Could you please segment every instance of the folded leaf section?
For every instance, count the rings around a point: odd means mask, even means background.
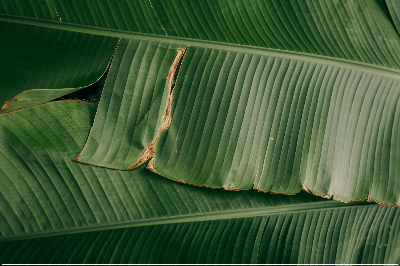
[[[367,264],[400,263],[398,248],[400,244],[400,208],[375,206],[355,207],[264,216],[223,220],[181,223],[118,229],[60,236],[0,243],[0,258],[3,263],[60,263],[77,264],[81,263],[94,264],[218,264],[247,264],[251,263],[266,264],[322,264]]]
[[[113,52],[118,42],[118,38],[48,28],[0,21],[0,34],[3,39],[0,55],[3,61],[0,67],[0,114],[37,104],[44,103],[92,84],[98,80],[104,73],[110,61]]]
[[[172,107],[172,122],[169,130],[161,133],[157,143],[153,170],[162,175],[182,182],[213,187],[223,187],[231,190],[255,188],[259,190],[283,193],[295,193],[303,188],[316,194],[335,197],[344,201],[363,199],[368,196],[372,200],[395,205],[399,199],[400,172],[399,147],[400,84],[398,79],[376,73],[321,63],[225,50],[202,48],[192,46],[186,53],[174,91],[174,99]]]
[[[117,169],[129,169],[139,161],[146,146],[156,140],[170,92],[171,87],[166,78],[179,47],[178,45],[165,43],[122,39],[114,56],[113,62],[104,88],[99,106],[93,126],[86,144],[76,161],[94,165]]]

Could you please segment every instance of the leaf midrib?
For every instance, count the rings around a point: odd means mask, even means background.
[[[77,228],[60,230],[56,231],[39,233],[27,233],[22,235],[0,238],[0,242],[19,240],[43,237],[45,237],[81,233],[106,230],[134,227],[171,224],[178,223],[183,223],[207,221],[221,220],[254,217],[292,213],[323,210],[331,209],[359,207],[365,207],[371,205],[377,205],[376,203],[363,201],[359,202],[344,203],[335,201],[325,201],[321,202],[313,202],[292,204],[288,205],[256,208],[235,210],[230,210],[211,212],[191,214],[158,218],[144,219],[126,222],[122,222],[104,225],[88,226]]]
[[[393,69],[381,66],[354,61],[306,53],[268,48],[219,42],[185,38],[139,33],[110,29],[100,28],[89,26],[60,22],[31,18],[0,14],[0,21],[30,25],[70,31],[84,33],[114,37],[171,43],[188,46],[194,46],[208,48],[228,50],[238,52],[244,52],[262,55],[278,57],[297,60],[314,63],[318,63],[341,67],[350,68],[356,70],[365,71],[397,79],[400,79],[400,70]]]

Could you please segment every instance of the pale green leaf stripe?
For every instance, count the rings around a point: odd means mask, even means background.
[[[96,82],[105,71],[118,41],[117,37],[102,36],[28,25],[0,21],[0,34],[3,40],[0,55],[2,62],[0,69],[1,76],[0,91],[0,109],[7,100],[10,106],[6,105],[0,113],[8,112],[25,107],[49,101]]]
[[[400,5],[399,1],[395,0],[385,0],[385,1],[394,25],[399,33],[400,35]]]
[[[61,101],[24,109],[0,116],[0,240],[64,234],[131,226],[223,219],[260,216],[271,214],[320,209],[359,206],[360,204],[344,204],[303,193],[295,197],[265,194],[254,191],[233,192],[189,186],[165,179],[141,167],[132,171],[118,171],[77,163],[72,161],[85,143],[93,120],[97,105],[76,101]]]
[[[159,174],[175,180],[205,186],[247,189],[251,188],[284,193],[297,193],[304,183],[314,194],[334,196],[343,201],[364,199],[369,194],[370,199],[388,204],[396,204],[399,200],[400,173],[399,144],[400,89],[399,80],[372,73],[341,67],[305,62],[283,58],[222,50],[192,47],[187,50],[174,91],[171,128],[167,131],[162,132],[156,146],[155,169]]]
[[[386,263],[400,263],[399,247],[400,243],[400,208],[376,206],[371,206],[312,211],[257,217],[160,225],[99,231],[94,232],[0,243],[0,260],[4,263],[78,263],[104,264],[137,263],[143,264],[158,263],[176,263],[185,264],[189,263],[206,264],[223,263],[227,264],[256,263],[324,263],[328,264],[353,263],[373,264]]]
[[[202,1],[162,0],[118,1],[102,0],[83,2],[78,0],[66,1],[57,0],[42,2],[38,1],[6,0],[0,3],[0,13],[4,14],[57,21],[56,10],[63,22],[103,28],[171,36],[255,46],[345,59],[399,69],[400,61],[398,54],[400,43],[398,35],[389,18],[381,1],[371,0],[341,0],[337,1],[315,0],[298,1],[288,0],[261,0],[257,1],[235,0],[214,0]]]
[[[177,51],[179,45],[164,43],[122,39],[115,54],[103,92],[91,133],[86,144],[76,161],[116,169],[128,169],[137,162],[146,145],[155,141],[169,94],[169,88],[166,78]]]

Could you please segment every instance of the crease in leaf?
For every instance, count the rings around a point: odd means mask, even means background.
[[[392,263],[400,261],[399,249],[400,209],[363,202],[344,204],[302,194],[292,197],[263,194],[252,191],[232,193],[187,187],[162,179],[140,167],[135,171],[118,171],[79,164],[63,159],[76,155],[86,139],[96,108],[83,103],[59,102],[23,110],[0,117],[1,177],[0,217],[1,227],[0,260],[5,262],[128,263],[174,262],[179,263],[244,263],[250,261],[257,263],[362,263],[367,262]],[[363,187],[373,188],[372,198],[388,202],[399,201],[393,188],[398,188],[398,123],[400,102],[395,72],[388,73],[389,79],[361,69],[348,69],[351,74],[338,77],[335,67],[345,69],[340,63],[320,67],[316,59],[289,62],[318,74],[297,83],[296,72],[284,68],[288,64],[271,51],[265,51],[274,60],[276,70],[282,66],[284,70],[273,72],[269,85],[260,86],[260,91],[270,93],[265,100],[262,94],[258,95],[267,106],[260,106],[268,113],[256,125],[266,123],[258,132],[268,132],[260,137],[250,160],[240,158],[229,165],[232,175],[241,176],[238,166],[245,165],[244,175],[251,171],[258,157],[257,173],[253,186],[274,187],[276,194],[294,191],[295,185],[311,192],[324,191],[332,176],[340,177],[328,193],[339,193],[340,197],[365,195]],[[398,67],[396,55],[396,39],[389,33],[380,35],[387,25],[381,22],[381,29],[368,25],[377,13],[363,13],[373,1],[336,1],[320,7],[321,1],[306,1],[302,3],[278,1],[257,1],[245,6],[241,0],[217,2],[213,11],[221,24],[206,28],[215,21],[204,19],[195,30],[190,22],[199,18],[186,11],[197,10],[185,4],[208,8],[212,0],[199,6],[199,1],[184,3],[165,15],[176,18],[177,30],[184,30],[192,37],[203,39],[212,38],[215,30],[230,29],[221,33],[238,42],[264,46],[265,38],[261,43],[253,37],[277,38],[273,43],[304,52],[304,40],[286,30],[299,31],[307,19],[291,20],[304,12],[310,17],[327,20],[307,21],[323,30],[317,44],[306,43],[307,47],[324,50],[330,56],[347,58],[370,64]],[[168,83],[156,113],[158,123],[146,124],[152,112],[141,105],[147,102],[139,95],[137,125],[159,134],[159,142],[168,133],[172,155],[183,151],[172,144],[183,137],[194,138],[192,134],[180,134],[168,121],[169,132],[157,130],[169,116],[163,106],[178,107],[167,92]],[[119,6],[124,16],[115,16],[115,10],[102,9],[94,23],[130,30],[135,27],[130,20],[123,21],[127,15],[150,27],[143,15],[129,16],[130,11]],[[240,47],[247,55],[234,55],[245,71],[231,79],[220,73],[218,80],[238,81],[238,88],[247,89],[240,82],[258,79],[247,72],[248,47]],[[210,174],[219,177],[225,164],[236,151],[225,153],[225,157],[206,153],[204,166],[215,165]],[[352,39],[343,44],[337,34],[347,33],[334,25],[343,18],[347,32],[365,34],[366,38]],[[196,165],[197,169],[183,169],[183,179],[201,178],[207,168]],[[238,147],[234,134],[228,131],[229,138],[205,140],[212,148],[225,145],[228,139]],[[27,11],[32,2],[6,2],[12,12]],[[72,9],[71,20],[91,17],[94,13],[81,16],[88,8],[85,4]],[[278,34],[266,34],[251,27],[255,17]],[[145,54],[150,50],[177,49],[171,45],[146,43],[141,51]],[[283,24],[270,26],[263,21],[265,9],[273,16],[282,18]],[[132,141],[141,148],[153,139],[133,137]],[[140,61],[140,69],[163,57],[159,56]],[[220,42],[218,54],[226,55],[239,50],[227,49]],[[292,162],[296,173],[289,183],[283,180],[292,173]],[[229,180],[221,187],[237,190]],[[118,148],[131,146],[132,142],[119,142]],[[229,93],[230,87],[222,84],[220,92]],[[299,91],[290,86],[295,83],[306,88]],[[178,163],[173,171],[178,171],[188,165]],[[334,81],[344,85],[327,90]],[[275,177],[274,182],[261,180],[263,176]],[[204,42],[204,47],[216,49],[213,43]],[[235,97],[226,97],[224,102],[235,103]],[[164,0],[161,4],[169,5],[181,2]],[[332,18],[332,11],[347,12]],[[157,79],[156,70],[146,80]],[[114,131],[107,136],[120,140]],[[293,77],[291,81],[281,82],[285,76]],[[218,133],[223,123],[214,123]],[[293,120],[301,129],[299,135],[296,126],[291,127]],[[249,184],[242,180],[237,186],[245,187]],[[269,143],[270,135],[280,144]],[[10,241],[18,238],[35,238],[31,240]],[[116,158],[112,151],[106,161]],[[251,55],[253,61],[258,61],[257,53]],[[204,108],[212,115],[219,114],[210,109]],[[348,20],[351,11],[356,21]],[[361,185],[361,189],[354,183],[353,176]],[[282,56],[290,61],[292,54]],[[256,2],[265,6],[251,7]],[[378,90],[375,86],[379,83],[384,84]],[[305,39],[314,35],[302,34]],[[43,16],[47,14],[43,3]],[[114,30],[113,34],[126,34]],[[226,63],[224,70],[231,71]],[[300,117],[290,118],[300,112]],[[370,113],[375,117],[365,119]],[[254,180],[254,170],[249,176]],[[98,4],[111,3],[107,0]]]
[[[372,184],[381,173],[389,176],[391,182],[397,182],[395,172],[380,161],[380,156],[388,156],[389,145],[396,149],[396,139],[385,143],[382,136],[396,135],[395,126],[391,125],[399,110],[394,103],[384,108],[380,101],[396,101],[400,95],[398,89],[398,78],[388,77],[377,73],[319,63],[219,49],[213,49],[193,46],[186,52],[181,71],[183,76],[174,87],[174,102],[171,93],[172,81],[165,82],[165,77],[170,80],[176,71],[162,72],[167,67],[165,57],[156,55],[163,44],[131,40],[130,44],[135,54],[124,63],[132,68],[114,79],[112,85],[100,103],[100,127],[95,120],[92,132],[98,134],[92,141],[92,152],[81,162],[117,169],[132,169],[149,160],[147,169],[182,183],[236,191],[253,188],[259,191],[275,193],[296,194],[302,189],[327,198],[333,196],[338,200],[348,201],[359,200],[369,196],[373,201],[396,205],[399,193],[392,187],[382,187],[375,191],[363,184]],[[377,171],[364,174],[366,164],[370,167],[378,163]],[[368,145],[375,142],[379,145],[379,153],[366,151],[377,144]],[[173,55],[169,53],[170,62],[178,62],[176,50]],[[161,95],[161,90],[164,98],[155,104],[154,95]],[[149,120],[151,109],[158,107],[153,115]],[[129,133],[128,128],[140,128],[135,132]],[[141,65],[140,70],[131,70],[135,65]],[[396,163],[396,158],[392,157],[390,163]],[[171,124],[169,111],[174,118]],[[124,49],[119,57],[127,53]],[[169,70],[175,69],[169,64]]]
[[[169,71],[166,77],[166,80],[169,88],[167,101],[164,112],[163,111],[162,117],[161,124],[156,137],[154,141],[146,145],[146,146],[139,158],[138,162],[126,170],[131,170],[136,168],[140,165],[146,162],[151,159],[152,159],[147,166],[148,169],[154,172],[155,169],[153,168],[154,162],[154,157],[156,144],[162,131],[165,131],[169,129],[172,119],[171,114],[172,110],[173,94],[174,77],[177,76],[177,72],[179,72],[178,65],[183,59],[185,53],[188,48],[184,49],[178,47],[176,55],[172,63]]]
[[[369,147],[363,141],[363,134],[367,134],[367,141],[379,141],[383,135],[376,135],[383,130],[391,130],[389,120],[375,126],[380,115],[392,117],[398,111],[393,104],[390,111],[379,104],[380,98],[373,96],[378,93],[382,99],[395,101],[399,96],[397,79],[351,69],[247,53],[193,47],[190,51],[189,61],[185,60],[182,66],[183,78],[178,80],[173,90],[177,90],[176,101],[172,101],[172,76],[176,63],[171,65],[167,80],[168,90],[163,111],[157,116],[162,118],[157,127],[151,128],[158,134],[140,150],[138,163],[121,169],[132,169],[149,160],[147,168],[156,173],[182,183],[236,191],[253,188],[259,191],[275,193],[296,194],[302,189],[328,199],[332,196],[346,202],[365,198],[372,191],[374,202],[385,202],[376,192],[353,186],[354,191],[343,191],[341,182],[353,182],[349,173],[340,171],[356,171],[359,164],[365,163],[366,157],[351,154],[365,154],[361,151]],[[392,198],[397,196],[392,187],[388,187],[390,204],[396,204]],[[320,159],[318,154],[329,145],[335,147]],[[366,177],[359,173],[360,183],[372,182],[371,174]],[[178,118],[172,124],[172,131],[166,131],[171,125],[169,111]],[[113,149],[111,141],[105,144],[99,139],[100,145]],[[359,115],[367,113],[371,105],[375,108],[371,115]],[[126,112],[118,112],[118,119],[127,116]],[[145,100],[139,97],[141,105],[146,104]],[[120,157],[122,163],[129,157]],[[397,147],[394,139],[390,145]],[[325,185],[333,179],[332,186]],[[176,54],[174,62],[179,62]],[[133,90],[141,90],[140,85]],[[349,124],[353,119],[358,122]],[[115,130],[114,135],[122,132]],[[395,178],[391,172],[391,181]],[[352,146],[358,147],[354,152]],[[378,153],[376,161],[380,162]],[[109,113],[115,112],[112,108]]]
[[[151,2],[151,0],[149,0],[149,3],[154,14],[159,24],[166,36],[168,36],[166,29],[164,29],[163,25],[162,25],[160,20],[159,19],[155,10]]]
[[[135,168],[152,157],[154,153],[154,147],[160,132],[168,129],[171,119],[171,108],[174,77],[177,72],[177,68],[186,51],[177,45],[165,43],[122,39],[115,54],[92,129],[87,142],[75,161],[113,169],[130,170]]]
[[[360,86],[367,84],[373,80],[372,84],[376,86],[378,81],[384,79],[383,83],[388,82],[388,77],[390,84],[392,79],[398,79],[398,70],[383,72],[382,66],[397,69],[398,58],[394,56],[379,55],[380,59],[376,61],[374,56],[367,60],[368,54],[368,49],[379,52],[379,49],[382,43],[378,42],[371,43],[371,47],[367,46],[366,50],[356,45],[359,41],[357,36],[351,35],[352,39],[348,40],[348,46],[344,46],[339,44],[338,48],[349,49],[365,57],[362,61],[351,57],[334,56],[325,54],[308,57],[308,51],[299,51],[295,49],[298,54],[294,54],[290,52],[275,51],[255,48],[249,48],[249,52],[254,52],[253,56],[256,57],[260,55],[275,58],[277,64],[281,64],[280,60],[284,61],[278,82],[282,82],[282,78],[285,74],[285,68],[288,61],[295,64],[293,60],[303,61],[299,65],[304,64],[309,70],[318,72],[311,80],[299,81],[298,86],[303,82],[307,87],[309,82],[312,82],[312,86],[325,86],[328,81],[331,83],[336,80],[328,75],[338,75],[337,70],[347,68],[354,72],[350,74],[351,81],[346,84],[348,87],[344,95],[340,85],[335,90],[323,91],[319,95],[317,89],[311,88],[315,91],[308,91],[305,98],[305,91],[300,91],[300,98],[295,94],[292,105],[294,109],[282,100],[291,100],[292,94],[288,96],[281,95],[275,91],[273,95],[267,95],[267,99],[273,97],[274,100],[282,101],[277,105],[280,109],[274,113],[275,103],[266,107],[268,113],[266,130],[271,124],[271,119],[276,120],[274,116],[279,116],[279,112],[283,111],[284,121],[281,128],[277,123],[273,124],[275,132],[271,136],[276,137],[278,144],[274,144],[273,151],[267,152],[266,165],[261,163],[261,159],[264,155],[265,141],[268,139],[269,135],[261,136],[262,143],[258,143],[260,148],[256,150],[254,155],[249,155],[258,158],[265,171],[261,171],[262,175],[275,177],[275,181],[259,179],[260,189],[264,191],[272,190],[276,193],[293,193],[300,190],[303,184],[307,184],[310,190],[317,194],[324,194],[329,184],[331,175],[339,176],[339,180],[335,180],[334,189],[327,192],[333,195],[337,193],[341,194],[338,198],[346,199],[354,196],[348,196],[352,193],[359,194],[353,198],[363,198],[366,194],[362,193],[367,186],[363,185],[366,180],[375,182],[381,173],[386,177],[390,171],[390,179],[387,185],[385,184],[371,195],[371,199],[378,202],[382,201],[392,203],[397,200],[398,196],[385,190],[391,190],[396,182],[394,178],[393,167],[383,164],[379,165],[379,158],[383,152],[386,157],[391,148],[387,145],[390,141],[388,136],[395,135],[395,131],[390,132],[391,128],[390,124],[393,119],[394,109],[390,106],[390,113],[388,108],[382,109],[379,100],[371,103],[371,98],[376,91],[376,88],[368,92],[367,97],[353,88],[352,83],[357,84],[361,80]],[[373,36],[381,32],[378,27],[374,24],[377,21],[370,20],[370,16],[366,16],[371,12],[375,12],[373,8],[374,2],[368,2],[365,8],[358,3],[353,6],[353,3],[349,3],[349,8],[362,7],[358,10],[355,10],[362,20],[357,27],[350,24],[345,26],[351,27],[339,30],[345,32],[364,28],[373,30]],[[224,44],[205,41],[192,41],[202,45],[205,49],[216,48],[227,51],[230,53],[239,52],[246,52],[247,47],[240,47],[236,45],[227,44],[226,49],[222,47]],[[251,174],[253,180],[254,176],[251,172],[252,164],[258,160],[251,158],[251,160],[244,160],[247,165],[237,173],[238,169],[234,169],[241,163],[232,164],[232,174],[237,176]],[[139,148],[134,152],[141,153],[146,146],[152,139],[146,142],[142,139],[133,137],[130,142],[121,142],[115,147],[119,148],[131,145],[135,138]],[[362,106],[362,114],[369,110],[366,106],[376,108],[370,113],[374,114],[378,110],[377,120],[373,116],[366,124],[366,120],[360,119],[356,116]],[[231,180],[226,184],[218,180],[214,186],[232,188],[247,187],[253,183],[250,182],[240,182],[236,185],[232,184]],[[393,87],[384,92],[385,88],[379,88],[380,98],[383,90],[383,99],[395,99],[399,95]],[[360,137],[353,143],[350,141],[353,137],[363,131],[367,127],[368,130],[374,129],[366,138],[365,143],[360,142]],[[290,114],[296,114],[295,102],[300,100],[300,108],[305,102],[307,106],[304,110],[299,109],[300,117],[287,117],[287,111],[290,107]],[[392,30],[388,29],[384,34],[393,39],[393,46],[389,47],[387,55],[392,55],[392,48],[397,47],[399,41],[394,38]],[[113,168],[109,164],[112,160],[117,161],[124,157],[116,158],[114,151],[107,154],[109,155],[104,162],[108,167]],[[358,95],[355,99],[366,97],[366,105],[357,102],[345,101],[342,99],[351,99],[355,96],[354,91]],[[137,125],[145,127],[147,122],[145,113],[150,111],[145,110],[139,119],[140,123]],[[368,165],[369,170],[374,163],[375,157],[376,155],[378,167],[372,168],[378,170],[365,172],[365,165]],[[388,116],[389,121],[384,124],[379,125],[379,116]],[[335,99],[340,96],[340,101],[335,105],[329,106],[329,99]],[[218,176],[219,166],[222,158],[215,157],[220,159],[212,171]],[[347,181],[347,176],[354,176],[359,175],[358,179],[360,184],[354,184],[354,180],[348,179]],[[291,122],[296,121],[296,127],[285,127],[288,118]],[[292,178],[287,188],[287,176],[291,174],[291,170],[297,178]],[[332,122],[336,122],[335,126],[341,126],[339,131],[332,130]],[[342,59],[358,61],[358,63],[342,62]],[[380,146],[375,150],[369,150],[364,147],[375,147],[375,145]],[[320,112],[329,113],[328,119],[324,116],[320,116]],[[151,125],[152,131],[157,132],[158,126]],[[171,38],[171,42],[177,43],[182,40]],[[393,144],[393,152],[396,147],[394,138],[390,144]],[[396,163],[396,159],[391,157],[390,164]],[[205,165],[211,165],[213,159],[209,159]],[[147,39],[151,37],[145,36],[140,36],[141,40]],[[297,128],[299,125],[298,121],[301,121],[301,131]],[[152,164],[157,166],[157,161],[151,160]],[[189,178],[197,178],[190,172]],[[356,127],[352,126],[359,121],[362,121]],[[295,167],[292,170],[290,163],[294,163]],[[178,149],[173,148],[173,152],[178,153]],[[198,169],[194,169],[193,173],[199,173]],[[132,37],[138,37],[133,34],[126,34]],[[202,172],[201,167],[200,175],[208,176]],[[343,100],[343,112],[340,110]],[[345,78],[349,78],[348,73],[345,73]],[[338,151],[332,153],[333,147]],[[321,78],[326,72],[327,74],[325,78]],[[290,84],[288,80],[284,80],[286,84]],[[174,133],[173,139],[179,135]],[[127,164],[127,168],[120,169],[127,169],[132,166]],[[323,56],[337,59],[322,58]],[[284,163],[285,156],[289,159]],[[330,178],[320,178],[326,175]],[[379,132],[379,139],[375,138]],[[362,161],[358,161],[360,154]],[[289,89],[288,94],[294,91]],[[279,150],[280,147],[285,147],[285,149]],[[108,136],[113,138],[113,133]],[[335,148],[337,143],[340,148]],[[80,30],[86,30],[77,26]],[[332,160],[336,163],[332,166]],[[167,97],[162,100],[168,101]],[[395,31],[396,38],[399,37]],[[163,38],[155,39],[151,40],[160,40]],[[337,123],[339,117],[341,122]],[[261,94],[256,97],[263,97]],[[360,118],[365,118],[363,114]],[[293,143],[298,145],[293,147]],[[286,149],[289,144],[290,149]],[[330,155],[326,156],[327,151]],[[299,93],[297,89],[294,92]],[[214,154],[209,157],[213,158]],[[345,11],[341,9],[337,11]],[[177,164],[181,166],[185,164]],[[351,184],[344,184],[347,182]]]
[[[230,51],[206,49],[192,46],[187,54],[181,71],[183,76],[176,84],[171,127],[169,131],[162,132],[156,146],[155,155],[149,167],[158,174],[182,183],[233,190],[254,188],[266,192],[293,194],[303,189],[317,195],[347,202],[366,198],[395,206],[399,193],[394,186],[379,186],[377,182],[381,176],[387,176],[389,183],[396,184],[398,178],[395,171],[398,158],[393,151],[397,149],[398,139],[391,137],[397,134],[395,122],[400,110],[395,106],[400,96],[398,78],[389,78],[373,73],[276,57],[266,57],[248,53],[238,53]],[[365,174],[365,170],[374,166],[376,170]],[[367,151],[378,144],[377,152]],[[384,106],[381,101],[388,101],[394,104]]]

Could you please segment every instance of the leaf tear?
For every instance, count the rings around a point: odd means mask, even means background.
[[[62,18],[61,17],[58,13],[56,9],[55,8],[56,15],[59,21],[62,22]]]
[[[149,0],[150,5],[157,20],[159,24],[167,37],[168,35],[165,28],[163,27],[159,19],[153,6],[151,2],[151,0]]]
[[[17,101],[19,100],[17,99],[15,97],[10,100],[7,100],[3,105],[1,109],[2,111],[3,109],[3,111],[8,109],[11,108],[12,104]]]
[[[311,194],[313,194],[311,190],[303,183],[302,186],[303,190]]]
[[[165,131],[169,129],[172,119],[171,113],[172,113],[173,90],[174,82],[174,78],[179,71],[178,66],[180,62],[183,58],[185,53],[188,48],[184,49],[178,47],[176,55],[172,63],[169,71],[166,77],[166,79],[169,89],[167,102],[163,113],[162,118],[161,124],[156,137],[154,141],[146,145],[138,161],[134,165],[126,170],[131,170],[136,168],[150,159],[152,159],[147,166],[149,170],[156,173],[154,166],[154,161],[155,147],[160,135],[162,131]]]

